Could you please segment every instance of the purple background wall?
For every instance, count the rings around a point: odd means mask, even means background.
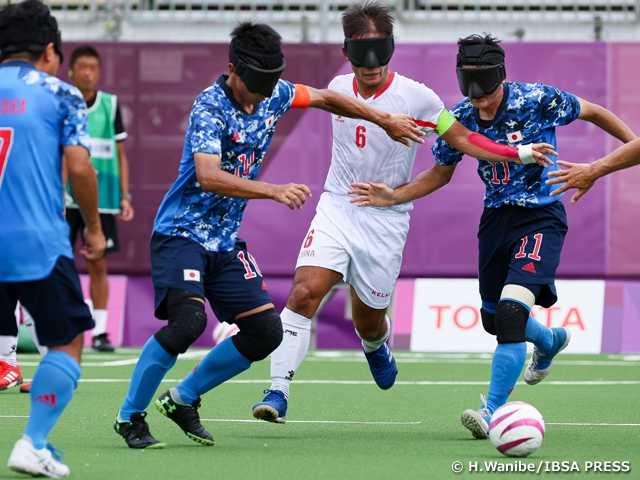
[[[157,207],[176,176],[188,114],[195,96],[227,69],[227,45],[216,44],[95,43],[104,58],[100,88],[119,95],[129,136],[125,146],[130,160],[136,220],[120,226],[123,250],[108,259],[111,273],[145,274],[149,272],[148,240]],[[261,180],[277,183],[293,181],[309,185],[315,196],[302,211],[292,211],[272,201],[251,201],[240,233],[267,276],[292,276],[296,255],[319,198],[330,161],[331,137],[330,115],[311,109],[290,112],[279,121],[275,137],[261,173]],[[556,44],[506,43],[509,80],[548,83],[610,108],[640,133],[640,97],[634,83],[640,52],[636,45],[596,43]],[[640,276],[640,249],[635,248],[640,233],[631,208],[639,204],[640,168],[601,180],[576,206],[567,205],[570,227],[559,272],[560,276]],[[448,187],[416,202],[401,276],[476,276],[476,230],[482,207],[483,187],[476,173],[474,159],[465,158]],[[390,68],[427,84],[439,94],[449,108],[460,99],[455,78],[455,44],[399,44]],[[288,64],[285,79],[323,88],[334,75],[350,70],[337,45],[285,45]],[[560,158],[577,162],[594,161],[618,144],[591,124],[577,122],[558,131]],[[431,141],[419,149],[415,173],[432,166]],[[76,44],[66,44],[67,56]]]

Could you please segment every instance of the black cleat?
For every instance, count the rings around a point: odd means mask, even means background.
[[[114,348],[110,342],[108,338],[106,333],[104,333],[93,337],[92,344],[92,350],[99,352],[114,352]]]
[[[176,403],[173,399],[169,389],[156,400],[156,407],[160,412],[178,425],[188,437],[195,441],[204,445],[211,446],[216,443],[210,433],[201,424],[199,415],[197,411],[201,403],[200,398],[190,405],[184,405]]]
[[[114,426],[114,430],[123,437],[130,448],[141,449],[160,449],[165,448],[166,444],[160,442],[150,434],[149,427],[145,420],[147,412],[136,412],[131,415],[131,421],[118,422],[117,417]]]

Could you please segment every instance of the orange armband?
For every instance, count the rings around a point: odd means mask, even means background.
[[[309,107],[310,103],[310,95],[305,85],[301,84],[294,84],[295,90],[295,94],[293,102],[290,108],[296,108],[303,109]]]

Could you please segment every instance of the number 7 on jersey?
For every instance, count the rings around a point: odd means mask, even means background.
[[[1,188],[8,158],[12,147],[14,131],[13,128],[0,128],[0,188]]]

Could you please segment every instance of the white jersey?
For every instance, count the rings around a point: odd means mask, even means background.
[[[391,139],[382,128],[373,123],[358,119],[347,118],[332,114],[333,136],[332,158],[330,168],[324,188],[337,199],[349,203],[350,197],[347,193],[353,182],[368,182],[385,183],[393,189],[410,181],[412,169],[419,144],[415,143],[408,147]],[[443,102],[433,91],[424,85],[391,71],[387,85],[374,96],[364,99],[359,95],[354,74],[341,75],[332,80],[327,88],[355,97],[373,107],[394,114],[406,114],[412,117],[428,137],[435,129],[439,117],[444,108]],[[409,202],[384,209],[402,213],[410,211],[414,206]]]

